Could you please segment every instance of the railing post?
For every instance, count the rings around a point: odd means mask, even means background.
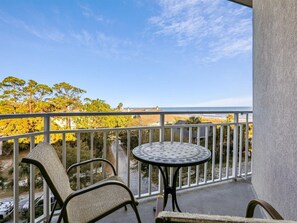
[[[233,140],[233,162],[232,171],[232,175],[234,178],[235,180],[237,177],[237,170],[238,154],[238,113],[234,113],[234,123]]]
[[[45,217],[47,221],[49,220],[50,212],[50,200],[49,196],[50,196],[49,188],[45,180],[43,180],[43,186],[44,204],[43,208],[44,214]],[[44,118],[44,142],[50,143],[50,117],[49,115],[45,115]]]

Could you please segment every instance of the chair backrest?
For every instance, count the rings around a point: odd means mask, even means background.
[[[40,169],[41,173],[49,186],[51,190],[60,204],[63,203],[70,193],[74,192],[73,191],[70,186],[69,179],[65,169],[62,164],[54,148],[48,143],[39,143],[27,156],[22,159],[22,162],[31,164],[35,165]]]

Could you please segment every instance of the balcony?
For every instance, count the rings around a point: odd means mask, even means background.
[[[30,114],[0,115],[0,120],[4,120],[8,123],[20,118],[25,122],[29,120],[35,120],[43,123],[43,131],[37,132],[30,132],[19,135],[2,136],[0,139],[1,147],[11,147],[13,151],[13,156],[10,162],[13,168],[12,180],[19,183],[14,183],[12,193],[5,198],[3,194],[1,200],[13,200],[14,210],[12,216],[6,220],[13,222],[21,222],[26,219],[30,219],[30,222],[40,222],[47,218],[51,212],[50,197],[50,192],[46,184],[42,180],[33,166],[29,167],[27,176],[23,174],[22,167],[18,167],[22,157],[40,141],[51,142],[60,155],[61,161],[66,168],[72,163],[91,158],[100,157],[106,158],[113,162],[118,173],[130,188],[135,196],[140,201],[139,210],[144,222],[154,222],[153,209],[157,195],[162,191],[162,184],[159,171],[156,167],[138,162],[131,157],[131,151],[135,146],[145,143],[159,141],[176,141],[193,143],[203,146],[212,152],[212,159],[203,165],[180,169],[177,186],[179,203],[183,211],[243,216],[247,201],[254,197],[249,179],[252,173],[251,165],[252,153],[252,110],[248,108],[202,108],[194,111],[187,110],[173,111],[137,111],[105,113],[54,113]],[[137,126],[106,128],[77,128],[77,122],[92,122],[98,119],[112,116],[120,117],[125,116],[136,118],[146,116],[157,117],[157,122],[149,126]],[[91,166],[86,170],[77,170],[69,176],[74,187],[80,188],[90,184],[110,173],[109,169],[103,165],[97,167]],[[217,122],[205,122],[193,124],[177,123],[170,123],[167,118],[169,115],[218,117],[223,121]],[[102,221],[111,223],[113,219],[124,213],[117,212]],[[42,194],[44,198],[42,208],[36,206],[36,201]],[[52,128],[58,124],[60,126],[67,124],[67,128],[61,129]],[[226,120],[226,114],[233,114],[234,120]],[[24,215],[23,211],[25,203],[30,207]],[[129,210],[123,215],[129,220]],[[29,150],[22,150],[27,146]],[[170,170],[171,177],[174,170]]]

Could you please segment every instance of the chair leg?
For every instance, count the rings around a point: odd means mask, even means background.
[[[136,215],[138,223],[141,223],[140,215],[139,214],[136,204],[132,202],[131,205]]]
[[[54,215],[55,210],[57,205],[57,201],[56,199],[53,207],[52,212],[48,221],[48,223],[50,223],[52,219],[52,218]]]

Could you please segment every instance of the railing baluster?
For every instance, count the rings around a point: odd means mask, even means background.
[[[226,177],[228,180],[229,176],[229,170],[230,154],[230,124],[228,124],[227,129],[227,143],[226,158]]]
[[[209,129],[208,131],[209,126],[205,126],[205,148],[208,149],[208,135],[209,135],[208,133]],[[208,162],[205,162],[204,165],[204,183],[207,183],[207,176]]]
[[[224,127],[222,124],[220,127],[220,144],[219,159],[219,180],[222,180],[222,171],[223,155],[223,131]]]
[[[141,166],[142,164],[139,160],[138,162],[138,197],[140,198],[142,193],[141,192],[142,175],[141,170]],[[139,137],[138,138],[138,145],[139,147],[142,143],[142,137],[141,130],[139,130],[138,133]]]
[[[129,130],[127,130],[127,169],[128,167],[127,174],[128,172],[127,177],[127,184],[130,189],[130,162],[131,146],[131,131]]]
[[[18,139],[14,139],[14,143],[13,160],[13,183],[14,181],[13,188],[13,195],[14,207],[13,218],[14,222],[18,222],[19,220],[19,144]]]
[[[179,189],[181,189],[182,185],[182,176],[183,168],[180,168],[179,171]],[[180,142],[183,143],[183,139],[184,135],[183,137],[184,128],[182,126],[180,129]]]
[[[180,142],[183,143],[183,136],[184,138],[183,134],[184,130],[183,132],[184,128],[182,126],[180,129]]]
[[[43,212],[46,219],[47,220],[49,220],[50,214],[51,205],[50,204],[50,191],[48,186],[45,180],[43,178],[43,191],[44,199]],[[50,143],[50,115],[45,115],[44,118],[44,133],[45,131],[44,138],[44,142]]]
[[[62,163],[65,169],[67,169],[66,162],[67,155],[66,152],[66,133],[63,133],[62,136]]]
[[[249,116],[248,112],[246,115],[246,125],[245,140],[245,179],[247,179],[248,169],[248,146],[249,134],[248,136],[249,130],[249,124],[248,122]]]
[[[164,140],[164,132],[165,120],[165,116],[162,112],[162,114],[160,114],[160,142],[163,142]]]
[[[152,137],[153,139],[152,134],[152,129],[150,129],[149,132],[149,143],[152,143]]]
[[[191,166],[188,167],[188,171],[187,186],[189,187],[191,183]],[[192,143],[192,131],[193,131],[192,127],[189,127],[189,143]]]
[[[117,129],[116,131],[116,142],[115,140],[116,144],[116,167],[115,167],[118,174],[119,174],[119,134]]]
[[[212,150],[212,173],[211,180],[213,183],[215,176],[215,157],[216,141],[216,125],[211,126],[213,127],[213,135]]]
[[[103,152],[102,156],[103,154],[103,159],[106,159],[107,157],[107,132],[105,131],[103,131]],[[103,178],[106,178],[106,164],[104,161],[102,164],[103,176]]]
[[[239,177],[241,177],[242,167],[242,147],[243,131],[243,127],[241,123],[239,126],[240,127],[239,138],[239,166],[238,173]]]
[[[80,143],[80,131],[77,135],[77,163],[79,163],[81,158],[80,157],[80,148],[81,150]],[[77,169],[77,174],[76,172],[77,178],[77,190],[81,189],[80,188],[80,166],[78,166]]]
[[[234,131],[233,140],[233,164],[232,169],[233,167],[232,175],[236,180],[237,176],[237,170],[238,154],[238,113],[234,113],[234,129],[233,133]]]
[[[152,166],[153,165],[149,164],[149,168],[148,179],[148,191],[149,195],[151,195],[152,189]],[[152,143],[152,129],[149,129],[149,143]]]
[[[93,159],[94,157],[94,132],[91,132],[90,135],[91,139],[90,137],[90,159]],[[90,164],[90,183],[92,184],[94,183],[93,174],[94,164],[92,161]]]
[[[35,180],[34,182],[35,174],[35,169],[34,165],[30,164],[30,182],[29,199],[30,217],[30,222],[33,223],[35,222],[35,188]],[[34,147],[34,136],[31,136],[30,139],[30,151],[32,151]]]
[[[173,127],[171,127],[170,130],[170,141],[173,142],[174,142],[174,134]],[[171,167],[169,168],[169,172],[170,182],[174,181],[173,180],[173,168]]]
[[[200,181],[200,167],[198,164],[196,167],[196,183],[194,184],[198,185]],[[200,145],[200,126],[198,126],[197,129],[197,135],[196,139],[197,141],[197,145],[201,146]]]

